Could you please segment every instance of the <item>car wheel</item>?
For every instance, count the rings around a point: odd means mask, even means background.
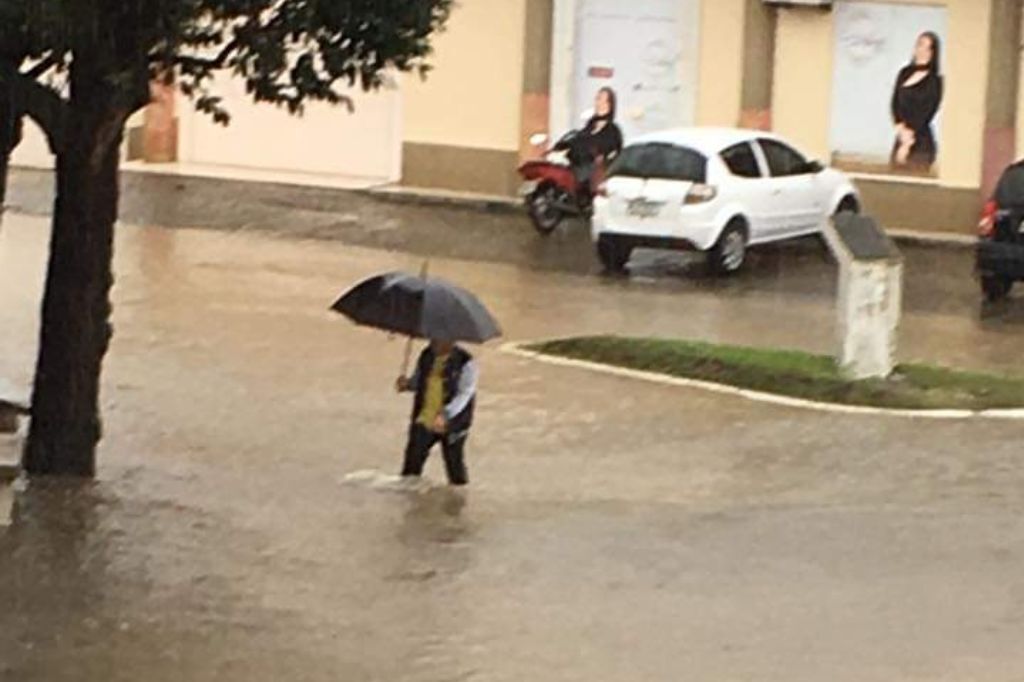
[[[598,257],[606,272],[613,274],[620,274],[624,273],[632,254],[632,249],[617,240],[602,236],[598,238],[597,247],[597,251]]]
[[[741,269],[746,260],[747,240],[746,230],[740,221],[734,220],[724,229],[716,244],[708,253],[708,262],[713,272],[719,275],[732,275]]]
[[[996,276],[983,276],[981,279],[981,287],[986,299],[990,302],[995,302],[1003,299],[1007,297],[1012,289],[1013,285],[1013,281],[1009,278]]]

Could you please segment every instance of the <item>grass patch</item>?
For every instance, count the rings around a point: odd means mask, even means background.
[[[532,345],[528,349],[535,352],[673,376],[707,381],[791,397],[836,404],[912,410],[955,409],[979,410],[1024,407],[1024,378],[990,375],[917,364],[900,365],[889,379],[854,381],[843,378],[833,358],[795,351],[762,349],[717,345],[700,342],[601,336],[559,340]]]

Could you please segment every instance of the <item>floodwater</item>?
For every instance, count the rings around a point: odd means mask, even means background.
[[[107,361],[103,398],[106,430],[96,482],[38,481],[20,493],[13,525],[0,533],[0,679],[22,682],[345,680],[359,682],[685,680],[838,681],[1019,679],[1024,676],[1024,469],[1019,464],[1024,426],[1014,422],[930,422],[818,414],[531,363],[491,348],[479,350],[483,371],[479,424],[468,447],[472,485],[464,497],[444,488],[436,459],[426,484],[406,490],[387,477],[397,468],[409,404],[390,390],[402,356],[402,341],[351,326],[326,310],[345,285],[383,269],[419,267],[414,255],[254,234],[124,227],[119,230],[114,343]],[[678,265],[641,264],[640,278],[624,281],[502,264],[435,259],[430,268],[481,293],[513,339],[605,331],[685,336],[828,351],[834,323],[825,295],[792,296],[755,286],[708,288],[661,282]],[[46,241],[46,221],[8,214],[0,236],[0,374],[24,391],[30,382]],[[1018,366],[1014,302],[998,323],[943,307],[911,310],[904,332],[903,356],[1010,371]]]

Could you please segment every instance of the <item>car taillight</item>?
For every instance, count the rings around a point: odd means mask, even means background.
[[[983,237],[993,237],[996,227],[996,219],[998,211],[998,205],[995,200],[990,200],[984,206],[978,228],[979,234]]]
[[[712,201],[717,195],[717,189],[713,186],[705,184],[695,183],[691,188],[687,194],[684,203],[688,205],[706,203]]]

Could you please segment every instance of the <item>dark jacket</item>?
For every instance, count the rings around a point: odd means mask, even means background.
[[[447,408],[457,396],[464,372],[469,364],[473,362],[472,355],[460,347],[454,347],[444,369],[444,382],[443,403]],[[427,383],[435,361],[435,355],[432,349],[427,347],[420,356],[412,381],[415,394],[412,416],[413,423],[419,418],[424,406]],[[448,415],[448,434],[458,434],[469,430],[472,425],[475,411],[475,395],[457,415]]]
[[[915,141],[910,150],[908,165],[929,168],[936,162],[938,150],[932,124],[940,108],[943,96],[943,77],[932,71],[915,85],[908,87],[903,86],[919,67],[912,65],[902,68],[896,80],[891,103],[891,111],[894,122],[902,124],[914,131]],[[894,162],[899,146],[899,139],[894,142],[893,155]]]
[[[605,126],[599,131],[595,130],[602,119],[594,117],[568,143],[569,160],[573,166],[590,166],[597,159],[603,159],[606,163],[610,161],[621,152],[623,145],[623,139],[621,131],[613,120],[607,120]]]
[[[927,131],[938,112],[943,98],[943,77],[933,72],[928,74],[918,83],[909,87],[903,86],[919,67],[909,65],[900,70],[894,88],[891,104],[892,117],[895,123],[901,123],[918,133]]]
[[[623,145],[623,137],[620,129],[613,120],[607,120],[601,130],[595,130],[602,119],[595,117],[588,122],[583,131],[584,138],[593,158],[602,158],[609,161],[621,152]]]

